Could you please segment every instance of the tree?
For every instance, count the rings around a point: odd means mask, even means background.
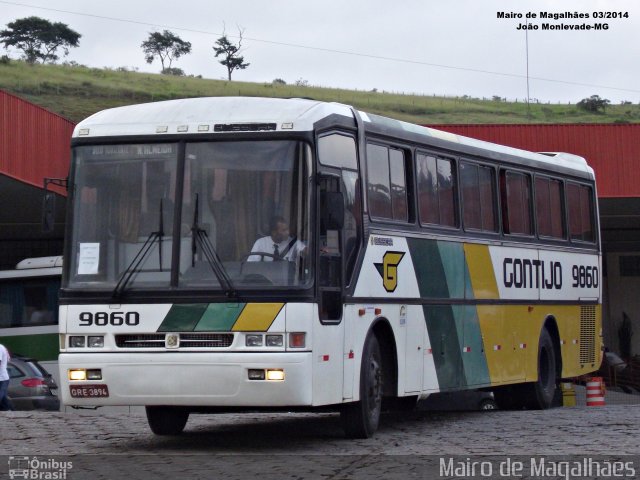
[[[240,56],[244,30],[239,28],[239,40],[237,45],[232,43],[228,38],[225,32],[223,32],[223,36],[216,41],[214,46],[212,47],[215,52],[215,57],[222,55],[223,59],[218,62],[228,69],[228,80],[231,81],[232,73],[235,70],[242,70],[247,68],[251,64],[247,63],[244,63],[244,57]]]
[[[54,23],[39,17],[33,16],[15,20],[16,21],[7,24],[7,29],[0,31],[0,43],[4,44],[5,49],[14,47],[23,52],[23,58],[28,64],[35,64],[39,59],[43,62],[54,62],[60,58],[56,53],[59,48],[63,48],[64,56],[68,55],[70,47],[78,47],[81,34],[69,28],[66,24],[59,22]]]
[[[610,104],[610,100],[601,98],[597,95],[592,95],[591,97],[583,99],[577,103],[578,108],[582,109],[587,111],[597,113],[601,108],[604,113],[606,110],[606,105]]]
[[[148,39],[141,44],[147,63],[151,64],[157,56],[160,59],[163,73],[167,69],[171,69],[173,60],[191,52],[191,43],[183,40],[168,30],[164,30],[162,33],[158,32],[150,33]]]

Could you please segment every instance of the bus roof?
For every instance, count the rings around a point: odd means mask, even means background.
[[[87,118],[77,125],[73,134],[74,139],[119,136],[161,136],[171,134],[208,134],[224,132],[289,131],[312,131],[315,123],[332,115],[336,115],[353,118],[353,109],[347,105],[304,99],[292,99],[245,97],[204,97],[173,100],[119,107],[101,111]],[[479,140],[364,112],[359,112],[367,130],[383,131],[393,136],[409,138],[428,143],[435,141],[440,145],[455,151],[462,150],[470,152],[479,151],[486,155],[521,159],[544,168],[571,170],[583,176],[594,178],[594,174],[584,158],[566,153],[536,153]]]

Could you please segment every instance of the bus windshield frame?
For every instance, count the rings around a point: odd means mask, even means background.
[[[71,176],[69,241],[63,290],[70,292],[108,292],[112,298],[144,292],[180,294],[224,294],[231,297],[240,291],[306,290],[312,286],[314,275],[313,266],[311,217],[313,161],[311,145],[302,139],[236,139],[230,140],[196,140],[192,141],[119,143],[109,142],[74,146]],[[264,245],[274,246],[279,243],[279,250],[264,251]],[[274,227],[280,234],[274,241]]]

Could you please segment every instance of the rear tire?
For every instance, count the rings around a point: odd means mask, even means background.
[[[494,395],[500,409],[510,410],[527,408],[528,409],[547,409],[553,406],[554,399],[557,395],[559,377],[558,372],[558,361],[552,338],[547,329],[543,328],[540,337],[538,347],[538,379],[534,382],[504,386],[494,390]]]
[[[345,405],[341,411],[341,419],[345,433],[348,438],[369,438],[374,434],[378,427],[382,403],[383,381],[382,355],[378,341],[374,334],[370,334],[367,338],[363,352],[360,379],[360,401]]]
[[[183,408],[177,407],[151,406],[146,406],[146,413],[149,425],[153,433],[157,435],[179,435],[184,429],[189,417],[189,411]]]
[[[538,381],[526,385],[528,391],[527,400],[527,407],[533,409],[547,409],[553,406],[554,399],[558,386],[558,374],[557,369],[558,363],[552,338],[546,327],[541,333],[538,349]]]

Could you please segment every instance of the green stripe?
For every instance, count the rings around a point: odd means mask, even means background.
[[[424,305],[424,310],[428,333],[440,389],[444,391],[454,389],[467,388],[490,384],[490,379],[476,307],[471,305],[440,305],[430,306]],[[465,353],[464,348],[470,349]]]
[[[464,298],[465,294],[465,280],[466,266],[463,243],[439,241],[437,243],[445,279],[449,293],[449,298]]]
[[[439,386],[442,391],[461,388],[462,372],[462,363],[460,345],[456,324],[463,306],[453,305],[424,305],[423,308]]]
[[[449,298],[449,292],[438,246],[437,241],[433,240],[425,240],[408,238],[407,241],[415,271],[421,296],[424,298]]]
[[[462,353],[464,375],[466,386],[490,385],[490,379],[478,317],[476,306],[469,305],[464,307],[463,331],[457,333],[463,341],[460,346],[461,352],[464,347],[469,347],[471,351]]]
[[[209,304],[202,317],[196,326],[194,331],[231,331],[232,328],[246,304],[244,303],[215,303],[213,304]]]
[[[50,333],[48,334],[38,334],[0,337],[0,342],[10,351],[12,355],[21,355],[33,358],[40,361],[58,360],[59,350],[59,337],[57,333]]]
[[[169,332],[192,331],[199,322],[207,308],[208,304],[181,304],[179,305],[173,305],[158,329],[158,332]]]

